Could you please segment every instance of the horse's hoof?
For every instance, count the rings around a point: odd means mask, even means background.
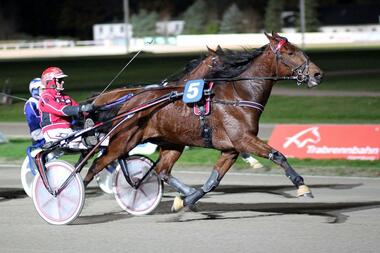
[[[197,209],[196,205],[192,204],[191,205],[187,205],[185,208],[185,211],[198,212],[198,207]]]
[[[183,199],[179,196],[176,196],[173,202],[171,209],[172,212],[177,212],[184,208],[184,203]]]
[[[309,188],[305,185],[301,185],[301,187],[300,185],[297,191],[297,197],[307,197],[312,198],[314,197],[312,193]]]
[[[264,167],[261,163],[257,161],[256,163],[252,163],[250,164],[251,168],[256,170],[257,169],[265,168]]]

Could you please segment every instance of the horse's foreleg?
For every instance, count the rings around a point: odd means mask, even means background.
[[[298,189],[297,194],[298,197],[302,196],[313,197],[313,196],[309,188],[304,184],[304,180],[291,166],[284,155],[280,152],[276,150],[258,138],[256,137],[247,143],[245,142],[241,145],[246,145],[245,148],[249,147],[248,148],[248,152],[252,152],[256,155],[266,158],[272,161],[283,168],[285,172],[285,174],[290,180]]]
[[[185,196],[188,196],[196,190],[194,188],[190,187],[171,175],[171,171],[174,164],[179,158],[184,150],[184,146],[179,146],[177,147],[171,147],[169,148],[165,147],[161,147],[160,151],[159,160],[156,165],[155,169],[157,173],[163,181]]]
[[[185,206],[191,207],[195,205],[195,203],[207,193],[214,190],[219,184],[225,174],[230,168],[236,160],[239,154],[233,150],[229,152],[223,152],[217,162],[210,176],[203,186],[195,191],[191,194],[182,198],[178,197],[173,201],[172,211],[178,211]]]

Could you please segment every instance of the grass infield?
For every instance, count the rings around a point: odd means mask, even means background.
[[[298,171],[306,174],[323,175],[339,175],[362,176],[380,176],[380,161],[363,161],[335,160],[289,159],[290,164]],[[186,150],[175,165],[179,167],[199,167],[212,169],[220,154],[220,152],[216,150],[200,148],[190,148]],[[0,162],[5,163],[20,164],[25,157],[25,150],[28,145],[30,145],[30,141],[21,139],[13,139],[9,143],[0,145]],[[269,160],[261,158],[257,158],[265,167],[261,169],[253,170],[259,173],[283,173],[283,170],[278,166]],[[236,163],[234,164],[233,169],[242,170],[249,169],[249,165],[247,164],[239,157]],[[77,155],[68,155],[63,158],[73,164],[77,161],[78,157]],[[158,154],[157,152],[150,156],[154,161],[158,158]]]

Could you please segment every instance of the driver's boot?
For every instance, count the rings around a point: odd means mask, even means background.
[[[84,139],[85,145],[91,147],[96,145],[98,141],[97,137],[92,133],[91,135],[84,137]],[[85,121],[84,125],[84,129],[86,129],[94,126],[95,125],[92,119],[91,118],[87,118]]]

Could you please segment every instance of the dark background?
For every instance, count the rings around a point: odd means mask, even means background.
[[[0,40],[56,38],[70,38],[82,40],[92,40],[92,25],[99,23],[123,22],[123,0],[16,0],[0,0]],[[322,25],[330,25],[379,23],[380,3],[376,0],[353,0],[349,1],[335,0],[318,0],[318,19]],[[136,14],[139,10],[144,9],[157,12],[162,20],[181,19],[183,13],[195,0],[162,0],[158,1],[146,0],[129,0],[130,15]],[[235,2],[241,10],[248,12],[252,11],[264,17],[267,0],[205,0],[209,9],[208,12],[215,12],[220,19],[225,9]],[[299,0],[286,0],[284,11],[298,11]]]

